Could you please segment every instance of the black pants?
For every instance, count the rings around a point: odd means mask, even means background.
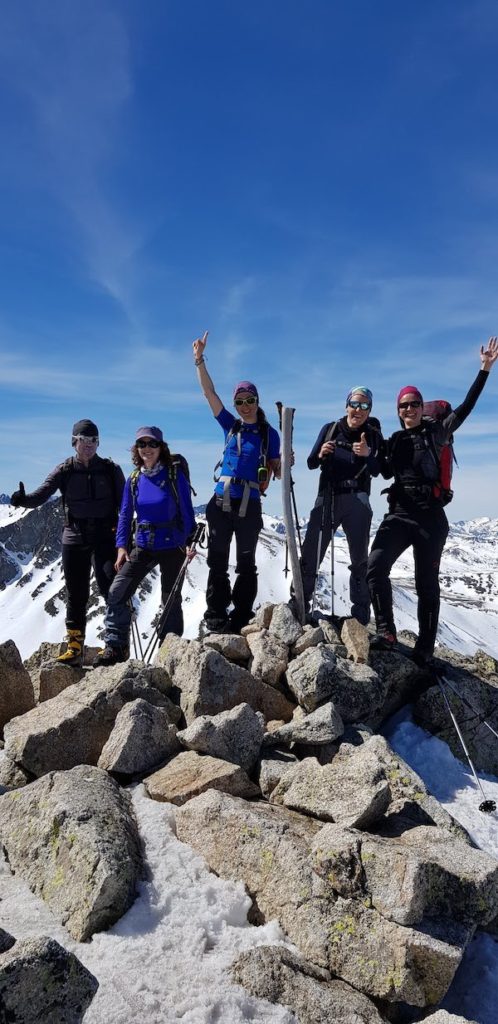
[[[250,498],[245,517],[239,517],[240,499],[232,499],[232,511],[223,513],[220,500],[213,496],[207,506],[206,515],[209,531],[207,562],[209,569],[206,597],[207,607],[204,618],[207,624],[216,627],[226,621],[229,607],[232,601],[234,608],[230,618],[233,628],[238,630],[250,620],[254,601],[257,593],[257,571],[255,557],[258,538],[263,524],[260,501]],[[228,573],[230,546],[233,535],[236,541],[236,580],[232,590]]]
[[[114,574],[114,564],[116,556],[115,540],[114,535],[107,532],[101,537],[94,539],[83,545],[62,544],[62,562],[67,594],[66,623],[67,629],[79,629],[84,635],[86,623],[86,609],[90,594],[90,575],[93,567],[99,592],[106,602]]]
[[[128,646],[131,617],[129,601],[144,578],[155,566],[159,565],[161,574],[161,598],[164,605],[173,587],[185,558],[185,550],[181,548],[166,549],[157,551],[139,548],[134,548],[130,555],[130,560],[121,567],[109,591],[108,604],[105,619],[105,644],[115,647]],[[160,640],[164,639],[166,633],[171,632],[181,636],[183,632],[182,598],[180,588],[169,614],[159,633]]]
[[[395,633],[391,582],[389,577],[392,566],[407,547],[413,546],[415,570],[415,586],[418,597],[418,614],[419,634],[415,649],[428,654],[433,653],[436,638],[439,615],[440,599],[439,572],[440,560],[449,529],[447,518],[442,507],[437,507],[416,517],[399,513],[390,513],[386,515],[375,537],[368,562],[367,578],[378,631]]]
[[[343,494],[334,494],[330,489],[326,489],[324,495],[319,495],[311,512],[302,550],[301,566],[305,604],[308,610],[315,585],[316,575],[325,555],[333,533],[341,526],[346,536],[351,562],[350,567],[350,585],[351,615],[366,625],[370,617],[370,600],[366,577],[369,537],[372,514],[368,496],[365,492],[355,492]],[[320,552],[317,550],[321,530]]]

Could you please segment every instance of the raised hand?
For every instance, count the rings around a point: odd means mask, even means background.
[[[10,500],[10,504],[15,508],[23,506],[25,501],[25,489],[24,485],[21,480],[19,484],[19,489],[13,493]]]
[[[485,350],[482,344],[480,349],[481,367],[484,370],[490,371],[492,367],[498,358],[498,337],[494,336],[489,338],[486,349]]]
[[[194,358],[196,362],[202,359],[204,355],[204,351],[207,343],[208,331],[205,331],[202,337],[197,339],[193,343],[193,348]]]

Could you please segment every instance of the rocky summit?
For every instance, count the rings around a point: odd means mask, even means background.
[[[235,957],[228,976],[254,996],[286,1007],[300,1023],[372,1024],[425,1019],[447,1024],[452,1017],[439,1008],[476,928],[493,928],[498,915],[498,862],[479,850],[378,731],[387,717],[410,701],[417,721],[454,745],[435,673],[415,667],[408,646],[390,654],[368,652],[368,632],[355,621],[342,623],[340,632],[325,618],[302,628],[285,605],[265,604],[240,637],[206,636],[202,643],[167,635],[151,667],[134,660],[108,668],[59,669],[49,643],[23,664],[12,640],[0,645],[0,716],[4,739],[0,763],[0,839],[10,870],[43,900],[68,937],[83,943],[118,920],[133,902],[145,872],[143,845],[127,787],[140,779],[149,798],[173,805],[178,840],[191,846],[217,875],[243,883],[252,900],[251,923],[278,922],[293,950],[286,945],[263,945]],[[19,938],[0,928],[0,1003],[13,1021],[80,1022],[100,982],[55,938]],[[485,715],[496,729],[497,662],[480,652],[472,660],[439,648],[436,667],[459,717],[464,709],[470,749],[480,769],[497,772],[496,748],[482,728]],[[50,978],[50,1002],[43,996]]]

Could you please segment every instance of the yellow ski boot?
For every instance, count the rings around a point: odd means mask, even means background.
[[[83,661],[84,645],[84,635],[79,629],[68,629],[67,634],[60,648],[61,652],[56,659],[57,663],[72,667],[81,667]]]

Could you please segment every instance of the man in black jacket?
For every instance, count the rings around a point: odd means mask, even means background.
[[[62,537],[62,561],[67,593],[66,624],[67,635],[65,649],[56,660],[71,667],[82,663],[86,619],[86,609],[90,592],[90,578],[92,564],[100,593],[106,601],[114,574],[116,525],[124,484],[124,476],[121,468],[110,460],[100,458],[96,453],[99,441],[98,428],[91,420],[84,419],[73,424],[72,445],[75,450],[74,456],[55,467],[41,486],[29,494],[25,493],[24,484],[11,496],[11,504],[15,507],[35,508],[45,503],[58,489],[61,493],[64,512],[64,525]]]
[[[349,391],[346,402],[346,415],[337,421],[323,426],[307,461],[309,469],[321,468],[317,500],[311,512],[302,551],[301,566],[305,604],[307,612],[315,587],[317,574],[333,534],[342,526],[347,539],[350,556],[350,584],[351,614],[366,626],[370,616],[370,601],[366,578],[369,536],[372,514],[369,500],[371,476],[377,476],[380,470],[380,453],[382,438],[378,421],[371,421],[372,394],[369,388],[358,386]]]

